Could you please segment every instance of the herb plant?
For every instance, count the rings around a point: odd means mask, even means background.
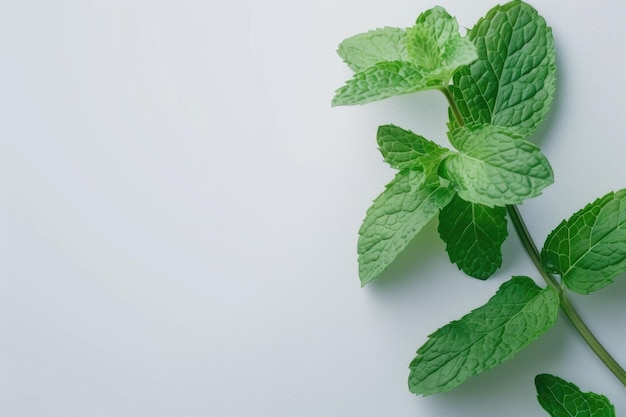
[[[601,345],[580,318],[568,298],[568,291],[585,294],[604,288],[626,270],[626,189],[606,194],[563,221],[549,235],[540,251],[534,244],[515,205],[540,194],[553,182],[552,168],[538,146],[528,141],[549,112],[556,88],[555,48],[551,29],[532,6],[517,0],[493,8],[463,37],[455,19],[439,6],[423,12],[409,29],[386,27],[349,37],[339,45],[338,54],[355,73],[336,93],[332,101],[333,106],[362,104],[403,94],[435,89],[443,93],[449,104],[448,138],[452,147],[448,149],[397,125],[379,126],[376,139],[384,160],[398,172],[368,210],[359,232],[358,249],[359,276],[362,286],[377,278],[428,222],[437,217],[439,233],[451,261],[467,275],[483,280],[494,274],[502,264],[501,246],[507,237],[507,221],[511,222],[547,286],[542,288],[527,276],[515,276],[504,284],[486,304],[432,333],[410,363],[409,388],[412,393],[425,395],[452,390],[470,377],[504,362],[554,326],[560,307],[595,353],[625,386],[626,372]],[[581,392],[576,386],[557,377],[544,374],[535,379],[539,403],[552,416],[586,415],[593,416],[615,416],[613,406],[601,395]]]

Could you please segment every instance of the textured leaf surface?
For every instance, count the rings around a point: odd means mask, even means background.
[[[362,104],[408,93],[436,88],[436,85],[429,85],[427,80],[416,66],[409,62],[394,61],[390,62],[380,62],[360,72],[355,73],[352,79],[348,80],[344,86],[337,90],[332,102],[332,106]]]
[[[400,28],[390,27],[385,27],[353,36],[344,40],[339,46],[337,52],[353,71],[358,72],[366,69],[380,62],[389,61],[408,61],[408,54],[406,48],[406,31]]]
[[[458,24],[455,18],[449,15],[446,10],[441,7],[436,7],[422,13],[418,18],[415,25],[407,30],[407,48],[409,59],[419,67],[424,69],[424,74],[429,74],[429,78],[447,83],[458,68],[471,63],[477,59],[476,47],[469,39],[460,37]]]
[[[422,171],[412,170],[406,170],[398,173],[394,179],[368,210],[366,217],[359,231],[358,251],[359,257],[359,273],[362,286],[375,278],[386,268],[417,234],[450,200],[454,194],[452,189],[440,186],[437,178],[426,178]]]
[[[544,19],[529,5],[520,1],[513,1],[494,8],[473,27],[468,36],[477,47],[478,60],[471,65],[463,68],[455,73],[451,90],[466,124],[489,123],[510,128],[524,137],[530,136],[544,119],[554,96],[556,76],[555,54],[553,36]]]
[[[601,289],[612,282],[616,276],[626,271],[626,189],[609,193],[588,205],[560,224],[549,235],[543,247],[541,256],[544,268],[550,272],[561,275],[562,280],[570,290],[584,294]]]
[[[393,168],[401,169],[409,169],[420,168],[424,170],[427,175],[436,173],[438,166],[443,158],[449,151],[433,142],[428,140],[423,137],[412,132],[393,125],[383,125],[378,128],[377,137],[379,148],[386,162],[390,164]]]
[[[501,246],[508,234],[507,230],[506,211],[504,207],[490,207],[465,201],[456,195],[449,204],[441,210],[439,217],[439,233],[442,239],[446,244],[446,250],[451,261],[456,264],[466,274],[479,279],[488,279],[501,265],[502,261]]]
[[[481,125],[477,126],[464,126],[453,131],[450,138],[452,143],[461,152],[447,157],[441,165],[441,175],[457,185],[459,195],[467,201],[490,206],[502,206],[521,203],[526,199],[540,195],[542,190],[553,182],[553,173],[548,161],[541,153],[538,147],[511,134],[507,129],[490,125]]]
[[[338,53],[351,68],[356,71],[352,79],[348,80],[344,86],[337,90],[332,102],[332,106],[362,104],[404,94],[445,87],[456,70],[474,61],[477,57],[476,48],[470,40],[459,35],[457,21],[439,6],[423,13],[417,20],[415,25],[405,31],[397,28],[384,28],[357,35],[342,42],[338,49]]]
[[[488,370],[512,357],[519,351],[552,327],[556,321],[559,305],[558,294],[552,288],[541,289],[529,277],[514,277],[502,285],[495,295],[483,306],[471,312],[459,320],[452,322],[433,333],[428,340],[417,352],[417,356],[410,364],[409,388],[413,393],[426,395],[438,392],[446,392],[456,387],[472,376]]]
[[[607,397],[595,393],[589,392],[583,393],[577,386],[558,377],[546,374],[540,374],[535,379],[535,383],[538,395],[538,401],[543,408],[549,413],[551,417],[615,417],[615,409]]]

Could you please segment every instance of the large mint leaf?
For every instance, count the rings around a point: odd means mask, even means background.
[[[480,279],[487,279],[501,266],[502,260],[501,246],[508,234],[507,230],[506,211],[504,207],[491,207],[465,201],[456,195],[451,202],[440,211],[438,231],[442,239],[446,244],[446,250],[451,261],[456,264],[462,271],[471,276]]]
[[[337,90],[332,102],[332,106],[363,104],[399,95],[437,88],[437,85],[430,84],[421,71],[413,63],[400,61],[378,63],[360,72],[355,73],[352,79],[348,80],[344,86]]]
[[[459,194],[464,200],[488,206],[502,206],[521,203],[526,199],[540,195],[542,190],[553,182],[553,174],[549,163],[538,147],[518,137],[504,128],[492,125],[462,126],[451,133],[450,140],[460,153],[448,156],[442,163],[440,171],[441,175],[456,184]]]
[[[466,124],[487,123],[507,127],[526,137],[530,136],[544,119],[554,96],[556,75],[555,54],[553,36],[544,19],[529,5],[520,1],[513,1],[493,8],[474,27],[468,35],[477,48],[478,60],[471,65],[463,68],[455,73],[451,90]]]
[[[392,27],[385,27],[353,36],[344,40],[339,46],[337,52],[353,71],[358,72],[366,69],[380,62],[389,61],[408,61],[408,56],[406,48],[406,34],[404,29]]]
[[[438,392],[446,392],[456,387],[472,376],[488,370],[510,358],[553,326],[556,320],[559,306],[559,295],[551,288],[541,289],[529,277],[514,277],[502,285],[495,295],[483,306],[471,312],[457,321],[453,321],[430,335],[428,341],[417,351],[417,355],[410,365],[409,388],[412,393],[427,395]]]
[[[377,141],[381,152],[386,162],[394,168],[402,170],[420,168],[424,170],[426,175],[435,174],[442,159],[450,151],[423,137],[412,132],[393,125],[383,125],[378,128],[377,135]]]
[[[562,280],[570,290],[583,294],[598,290],[613,282],[616,276],[626,271],[626,188],[616,192],[611,192],[588,205],[557,226],[548,236],[541,253],[542,264],[547,271],[561,275]]]
[[[422,13],[417,19],[415,25],[406,31],[406,43],[409,59],[419,67],[423,69],[425,74],[429,74],[429,78],[440,81],[440,83],[447,84],[454,72],[462,66],[469,64],[477,59],[476,48],[469,39],[461,37],[456,19],[450,15],[441,7],[436,7]]]
[[[362,286],[366,284],[378,276],[383,270],[387,268],[396,257],[416,235],[450,200],[454,194],[452,189],[440,186],[438,178],[427,178],[423,172],[418,170],[405,170],[399,172],[381,195],[376,198],[372,206],[368,209],[366,217],[359,231],[358,251],[359,257],[359,273]]]
[[[577,386],[558,377],[547,374],[540,374],[535,379],[535,384],[538,395],[538,401],[543,408],[552,417],[616,417],[614,406],[610,402],[608,398],[602,395],[591,392],[583,393]]]

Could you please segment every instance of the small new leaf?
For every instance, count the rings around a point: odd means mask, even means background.
[[[440,7],[436,7],[423,13],[417,20],[415,25],[406,31],[396,28],[382,28],[349,38],[342,42],[337,52],[356,73],[344,86],[337,90],[332,102],[332,106],[362,104],[404,94],[446,87],[455,71],[477,59],[476,47],[469,39],[460,37],[456,20]]]
[[[419,67],[423,69],[425,74],[429,74],[429,78],[447,84],[453,73],[461,67],[471,63],[477,59],[476,47],[469,39],[460,37],[458,24],[455,18],[449,15],[446,10],[441,7],[436,7],[422,13],[418,18],[415,25],[406,31],[407,41],[407,48],[409,59]]]
[[[428,222],[450,201],[454,194],[452,189],[441,186],[437,177],[426,177],[423,171],[415,170],[405,170],[399,172],[394,179],[368,210],[364,221],[359,231],[358,252],[359,256],[359,273],[362,286],[366,284],[377,277],[381,272],[387,268],[396,257]]]
[[[456,387],[472,376],[488,370],[510,358],[553,326],[556,320],[559,306],[559,296],[552,288],[540,289],[531,278],[517,276],[503,284],[496,293],[487,303],[458,320],[450,323],[430,335],[428,341],[417,351],[417,355],[410,365],[409,388],[412,393],[427,395],[438,392],[446,392]]]
[[[470,40],[477,46],[478,60],[455,73],[450,88],[466,124],[488,123],[509,128],[525,137],[530,136],[544,119],[554,96],[556,80],[556,71],[554,42],[551,30],[533,7],[521,1],[514,1],[492,8],[486,16],[479,21],[468,34]],[[457,125],[452,119],[451,124]]]
[[[393,125],[383,125],[378,128],[377,137],[378,144],[385,161],[395,168],[400,170],[407,169],[423,169],[426,175],[436,174],[439,165],[441,161],[450,151],[423,137],[412,132]]]
[[[391,61],[408,61],[408,54],[406,48],[406,34],[404,30],[400,28],[390,27],[386,27],[353,36],[344,40],[339,46],[337,52],[340,57],[344,60],[353,71],[357,72],[362,71],[380,62]]]
[[[526,199],[539,195],[545,187],[553,183],[553,173],[549,163],[537,146],[520,138],[505,128],[491,125],[463,126],[451,132],[450,140],[460,153],[448,156],[441,164],[440,175],[457,185],[459,196],[468,201],[489,206],[502,206],[521,203]]]
[[[575,417],[579,416],[592,417],[615,417],[615,410],[608,398],[602,395],[591,392],[583,393],[577,386],[558,377],[547,374],[540,374],[535,379],[535,384],[538,395],[538,401],[543,408],[552,417]]]
[[[451,261],[456,264],[466,274],[479,279],[487,279],[501,266],[502,260],[501,246],[508,234],[507,230],[506,211],[505,207],[490,207],[465,201],[456,195],[451,202],[440,212],[438,230],[441,238],[446,244],[446,250]]]
[[[549,235],[542,250],[541,256],[542,264],[547,271],[561,275],[562,280],[569,289],[578,293],[585,294],[598,290],[613,282],[616,276],[626,271],[626,188],[616,192],[611,192],[588,205],[557,226]]]

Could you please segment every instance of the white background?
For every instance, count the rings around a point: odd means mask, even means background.
[[[4,1],[0,6],[1,251],[0,256],[0,415],[9,417],[60,416],[420,416],[425,417],[546,416],[535,401],[534,375],[549,372],[610,397],[619,414],[626,414],[626,389],[602,366],[561,315],[556,327],[510,361],[446,394],[418,398],[407,390],[408,364],[429,333],[485,302],[510,275],[538,276],[513,233],[505,244],[503,268],[486,283],[466,277],[449,263],[433,221],[378,281],[360,289],[356,259],[357,232],[368,205],[394,175],[376,150],[375,131],[379,124],[394,123],[445,144],[446,102],[435,92],[400,97],[363,106],[330,108],[333,92],[352,74],[334,51],[343,38],[380,26],[410,26],[420,12],[439,3],[469,28],[496,3],[489,1],[291,1],[283,0],[217,2],[196,0]],[[535,1],[534,5],[554,29],[559,67],[558,93],[548,120],[536,139],[554,167],[556,183],[520,209],[539,245],[558,222],[600,195],[626,186],[624,115],[626,111],[626,63],[621,42],[626,36],[624,1]],[[573,297],[583,316],[619,362],[626,365],[626,279],[622,275],[615,285],[587,297]]]

